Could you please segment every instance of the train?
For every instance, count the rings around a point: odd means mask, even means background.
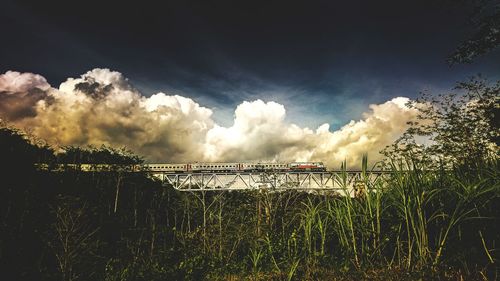
[[[58,164],[51,167],[46,164],[38,164],[38,169],[45,170],[69,170],[92,171],[114,171],[119,170],[129,172],[150,171],[154,172],[175,173],[216,173],[253,172],[302,172],[306,171],[317,172],[326,172],[326,166],[321,162],[302,162],[280,163],[273,163],[231,162],[233,163],[221,162],[217,163],[211,162],[201,163],[203,162],[196,162],[192,163],[157,163],[132,165],[112,164]]]
[[[311,171],[322,172],[326,171],[326,166],[321,162],[303,162],[281,163],[235,163],[199,163],[177,164],[146,164],[142,165],[145,170],[167,172],[179,173],[194,172],[192,173],[201,172],[199,173],[208,172],[250,172],[273,171],[285,172],[290,171]]]

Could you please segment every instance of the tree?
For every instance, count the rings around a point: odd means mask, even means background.
[[[68,196],[62,196],[57,200],[58,204],[53,209],[53,213],[55,217],[55,221],[53,224],[53,232],[51,236],[54,239],[48,243],[53,250],[57,259],[57,265],[63,281],[82,280],[88,280],[87,278],[92,276],[94,272],[87,269],[93,268],[93,263],[96,259],[93,252],[97,250],[99,242],[94,239],[95,234],[99,229],[91,224],[89,217],[90,211],[86,203],[82,203],[79,198]]]
[[[431,166],[439,163],[447,165],[464,165],[468,166],[474,163],[479,163],[486,159],[497,158],[500,133],[499,129],[500,101],[500,81],[492,84],[483,79],[473,78],[467,82],[459,83],[455,88],[456,92],[445,95],[440,94],[436,96],[425,94],[414,101],[409,101],[408,106],[418,111],[417,119],[408,123],[409,127],[405,133],[392,145],[381,151],[388,157],[392,159],[404,158]]]
[[[470,19],[471,23],[475,30],[472,36],[467,40],[460,44],[453,54],[448,59],[449,62],[453,64],[462,63],[470,63],[476,58],[490,52],[500,46],[500,3],[496,0],[475,0],[474,3],[474,7],[472,15]]]
[[[99,147],[89,146],[85,147],[67,146],[62,148],[64,152],[57,155],[58,161],[62,163],[83,164],[81,163],[92,164],[139,164],[144,161],[142,157],[136,155],[131,151],[125,148],[119,148],[119,149],[104,145]]]

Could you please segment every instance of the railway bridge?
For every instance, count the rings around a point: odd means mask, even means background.
[[[310,171],[290,172],[275,171],[275,172],[264,171],[258,172],[214,172],[192,173],[176,173],[157,171],[146,171],[146,173],[155,178],[160,180],[165,185],[169,185],[180,191],[219,191],[242,190],[257,190],[261,189],[276,190],[301,190],[305,191],[322,190],[335,190],[341,192],[348,190],[354,190],[368,180],[368,182],[374,183],[382,178],[389,173],[381,171],[328,171],[314,172]]]
[[[159,164],[131,165],[107,164],[58,164],[54,165],[38,164],[37,169],[59,172],[64,171],[99,172],[142,173],[152,178],[159,180],[166,186],[171,186],[178,191],[220,191],[243,190],[301,190],[305,191],[314,190],[334,190],[341,193],[346,191],[350,192],[359,188],[369,188],[372,186],[364,186],[366,182],[373,184],[387,176],[390,172],[384,171],[338,170],[329,171],[324,168],[320,170],[265,169],[249,170],[218,170],[202,170],[192,171],[181,165]]]

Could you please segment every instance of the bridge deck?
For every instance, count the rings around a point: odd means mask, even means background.
[[[180,191],[213,191],[236,190],[253,190],[262,189],[285,190],[343,190],[352,188],[354,185],[362,183],[364,179],[374,182],[387,173],[382,171],[376,171],[363,173],[362,171],[351,171],[305,172],[268,172],[202,173],[173,173],[158,171],[147,171],[148,174],[162,181],[165,185],[169,185]]]

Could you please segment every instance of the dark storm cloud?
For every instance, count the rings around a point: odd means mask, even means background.
[[[50,86],[43,76],[27,73],[21,73],[14,71],[10,71],[0,75],[0,118],[9,121],[17,121],[24,118],[37,116],[35,107],[38,101],[43,100],[50,104],[53,100],[49,97],[47,92]]]
[[[233,81],[244,80],[238,74],[242,72],[281,81],[318,79],[335,64],[361,66],[389,59],[391,64],[411,55],[417,64],[424,58],[444,60],[440,55],[451,52],[454,44],[458,42],[463,13],[431,1],[311,1],[307,3],[288,1],[163,1],[161,6],[146,2],[86,1],[77,6],[67,1],[38,1],[23,0],[11,2],[4,18],[15,30],[6,31],[16,39],[12,47],[38,38],[35,46],[23,45],[26,54],[33,56],[29,50],[39,49],[46,55],[60,53],[61,59],[56,63],[61,63],[75,51],[81,57],[73,57],[74,69],[85,63],[91,53],[86,56],[82,50],[67,49],[67,45],[80,43],[83,49],[88,48],[96,51],[120,69],[124,66],[146,76],[151,73],[158,78],[171,76],[185,78],[186,82],[197,83],[196,74],[193,80],[191,73],[200,74],[211,80],[223,79]],[[68,35],[60,41],[51,36]],[[60,82],[66,75],[60,74],[56,82]],[[39,59],[35,63],[44,61]]]
[[[0,118],[3,118],[8,121],[16,121],[28,117],[32,117],[36,116],[36,110],[35,106],[38,101],[47,99],[47,93],[41,89],[35,88],[28,91],[19,93],[1,92],[0,90]]]

